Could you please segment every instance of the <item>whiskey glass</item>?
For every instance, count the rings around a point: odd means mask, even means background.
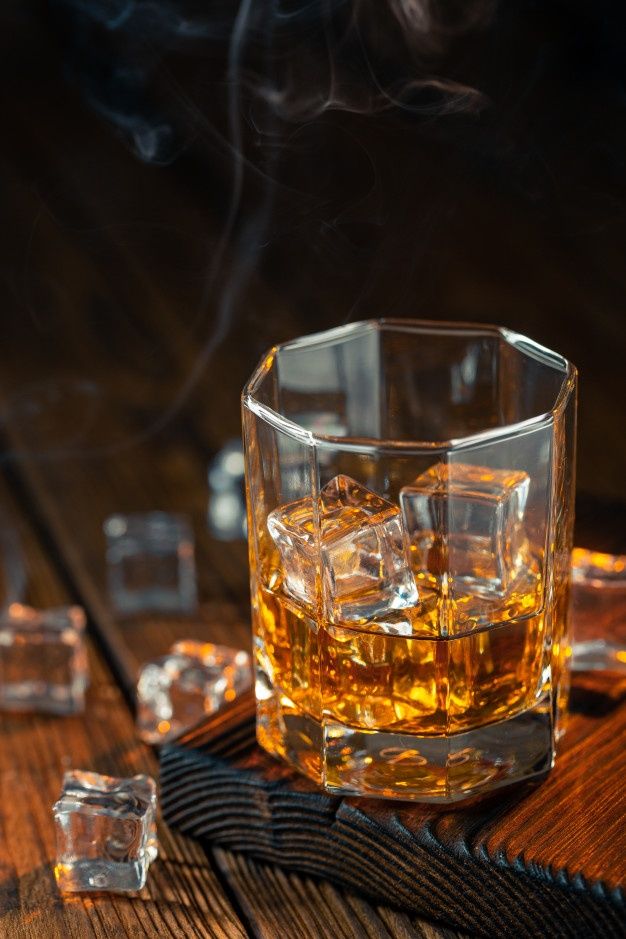
[[[573,517],[576,371],[563,357],[510,330],[491,326],[395,320],[356,323],[279,345],[267,353],[242,392],[258,731],[260,745],[333,793],[450,803],[544,774],[553,766],[556,741],[566,718],[570,648],[567,621]]]

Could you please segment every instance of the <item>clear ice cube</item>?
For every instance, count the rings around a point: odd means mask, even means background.
[[[138,514],[109,516],[103,525],[107,541],[107,566],[109,593],[112,605],[119,614],[129,615],[144,612],[193,614],[197,607],[197,594],[193,532],[189,521],[183,516],[161,512],[151,512]]]
[[[365,620],[380,612],[409,607],[417,602],[417,590],[410,564],[409,544],[399,508],[347,476],[338,474],[321,490],[319,502],[320,554],[325,615],[334,622]],[[311,608],[315,606],[315,587],[318,562],[313,499],[305,498],[274,510],[268,517],[268,529],[281,554],[285,591]]]
[[[252,684],[250,656],[244,651],[223,646],[189,640],[174,643],[169,654],[144,664],[141,669],[137,685],[137,733],[144,741],[151,744],[160,744],[175,737],[221,707],[225,703],[231,702]]]
[[[158,851],[156,832],[156,786],[154,780],[145,774],[127,778],[116,778],[87,771],[73,770],[65,774],[60,797],[53,807],[57,838],[57,860],[54,873],[61,890],[70,892],[99,891],[124,893],[140,890],[145,884],[149,865],[156,858]]]
[[[524,525],[524,516],[530,482],[529,476],[523,471],[499,469],[457,463],[449,464],[440,463],[430,468],[412,483],[401,490],[400,503],[411,542],[414,570],[453,596],[465,593],[482,597],[506,597],[528,560],[528,545]]]
[[[85,617],[83,610],[76,606],[37,610],[14,602],[0,615],[0,710],[27,711],[62,714],[78,713],[84,709],[84,697],[88,682],[88,665],[84,639]]]

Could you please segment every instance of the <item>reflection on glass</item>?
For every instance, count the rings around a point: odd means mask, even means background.
[[[565,723],[570,646],[567,631],[572,520],[575,371],[565,360],[519,335],[495,328],[384,321],[354,325],[279,346],[265,357],[245,390],[243,400],[259,741],[269,752],[288,761],[330,791],[448,802],[544,773],[553,763],[555,742]]]

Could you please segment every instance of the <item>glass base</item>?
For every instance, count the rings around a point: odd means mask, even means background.
[[[553,766],[554,756],[550,696],[546,693],[535,706],[508,719],[449,736],[423,736],[352,728],[329,718],[319,721],[301,711],[290,699],[265,685],[257,699],[257,734],[260,745],[271,754],[286,761],[331,793],[438,803],[452,803],[490,792],[500,787],[544,775]]]

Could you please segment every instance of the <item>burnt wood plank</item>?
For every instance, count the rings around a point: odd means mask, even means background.
[[[428,939],[460,939],[460,934],[439,928],[419,919],[412,920],[406,915],[385,907],[375,908],[362,898],[349,894],[343,895],[328,882],[318,882],[282,871],[278,868],[257,862],[242,854],[235,854],[216,847],[214,854],[232,884],[255,885],[255,890],[246,889],[245,896],[251,905],[249,911],[261,939],[301,939],[302,935],[331,936],[335,939]]]
[[[164,812],[171,824],[205,842],[220,844],[310,875],[327,877],[344,887],[469,932],[486,936],[623,936],[626,932],[626,856],[623,831],[626,803],[622,781],[626,773],[624,681],[611,714],[573,716],[555,768],[541,785],[530,785],[449,811],[422,806],[330,796],[263,753],[255,742],[253,696],[249,695],[160,751]]]

